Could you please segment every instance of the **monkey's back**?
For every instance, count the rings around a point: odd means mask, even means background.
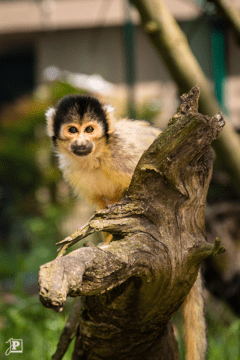
[[[160,130],[152,126],[148,122],[137,120],[135,121],[127,119],[123,119],[116,122],[114,128],[113,140],[112,145],[112,155],[114,159],[117,166],[124,172],[132,175],[139,160],[143,153],[152,143],[161,132]]]

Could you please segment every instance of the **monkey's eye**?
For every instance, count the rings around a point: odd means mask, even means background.
[[[73,134],[78,132],[78,129],[75,127],[73,126],[69,128],[68,131],[68,132]]]
[[[90,133],[94,131],[94,128],[92,126],[88,126],[87,128],[86,126],[85,132]]]

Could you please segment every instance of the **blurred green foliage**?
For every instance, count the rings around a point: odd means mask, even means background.
[[[85,91],[79,90],[64,82],[57,81],[41,87],[31,96],[24,96],[14,103],[4,107],[0,113],[0,247],[0,302],[1,306],[0,321],[0,359],[9,346],[5,343],[11,338],[23,339],[24,347],[24,354],[18,354],[18,358],[31,359],[49,359],[55,350],[59,336],[67,318],[66,314],[57,314],[43,307],[39,301],[37,294],[37,276],[40,265],[52,260],[57,255],[56,242],[62,239],[58,224],[71,207],[72,201],[68,198],[63,200],[59,195],[58,184],[61,179],[52,151],[51,140],[46,136],[45,125],[45,113],[47,108],[58,101],[63,96],[70,93],[78,93],[85,94]]]
[[[61,177],[52,154],[51,140],[45,135],[45,112],[48,107],[53,104],[64,95],[71,93],[87,93],[84,91],[78,90],[66,83],[58,81],[41,87],[31,96],[23,97],[13,104],[5,106],[0,113],[0,240],[0,269],[1,283],[3,290],[8,291],[16,290],[20,292],[36,290],[37,276],[39,265],[51,260],[56,254],[55,242],[61,239],[58,228],[58,222],[68,209],[71,200],[61,202],[58,198],[58,190],[57,185]]]
[[[9,346],[8,339],[23,339],[23,353],[18,353],[17,356],[18,359],[30,360],[35,359],[49,360],[55,351],[57,346],[58,340],[67,319],[67,309],[63,313],[57,314],[52,310],[44,308],[39,302],[38,296],[14,298],[14,303],[10,304],[6,304],[1,307],[0,320],[0,325],[3,329],[0,333],[0,353],[2,359]],[[69,348],[67,353],[63,359],[70,359],[74,344],[72,343]],[[11,359],[12,354],[10,356]]]
[[[141,106],[137,107],[136,112],[136,119],[140,119],[147,120],[151,122],[153,122],[154,118],[161,112],[162,108],[159,99],[150,99],[152,100],[145,101]]]

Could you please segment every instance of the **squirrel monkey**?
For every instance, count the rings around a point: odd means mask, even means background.
[[[129,185],[136,166],[142,154],[152,143],[161,131],[155,128],[145,121],[132,121],[127,119],[115,120],[113,113],[113,109],[103,104],[97,99],[91,96],[69,95],[60,100],[56,107],[49,109],[46,113],[48,134],[52,139],[55,151],[58,157],[59,167],[63,174],[64,179],[68,182],[76,194],[81,194],[92,203],[96,204],[98,209],[104,209],[107,205],[119,201],[123,192]],[[183,305],[183,312],[185,329],[184,338],[187,360],[204,360],[207,346],[201,278],[200,272],[197,279]]]

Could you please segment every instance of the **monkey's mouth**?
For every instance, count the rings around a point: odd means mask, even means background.
[[[71,145],[71,149],[74,154],[78,156],[86,156],[91,153],[92,149],[92,147],[93,147],[91,143],[86,144],[88,145],[79,145],[73,144]]]

